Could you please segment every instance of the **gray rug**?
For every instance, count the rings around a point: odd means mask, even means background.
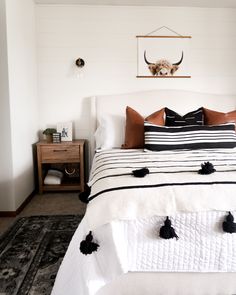
[[[17,220],[14,224],[0,239],[0,295],[50,295],[58,269],[68,247],[70,241],[82,217],[77,215],[61,215],[59,216],[40,216],[24,217]]]

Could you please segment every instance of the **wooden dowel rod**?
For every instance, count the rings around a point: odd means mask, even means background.
[[[136,78],[191,78],[191,76],[136,76]]]
[[[136,38],[193,38],[190,36],[145,36],[140,35],[136,36]]]

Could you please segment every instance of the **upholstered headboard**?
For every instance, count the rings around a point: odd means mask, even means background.
[[[90,144],[90,160],[93,156],[95,147],[94,137],[94,133],[97,127],[97,120],[100,116],[105,114],[114,115],[120,115],[125,116],[125,110],[127,105],[133,108],[142,114],[143,116],[148,115],[157,110],[164,107],[167,107],[181,114],[184,114],[201,106],[218,111],[227,112],[236,109],[236,95],[220,95],[216,94],[202,93],[178,90],[153,90],[151,91],[138,92],[123,94],[118,94],[93,97],[91,99]]]

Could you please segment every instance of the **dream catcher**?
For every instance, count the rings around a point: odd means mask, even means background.
[[[80,175],[79,171],[79,167],[78,163],[67,163],[69,164],[65,164],[64,170],[65,174],[65,176],[72,178],[72,177],[74,178],[75,177],[79,177]]]

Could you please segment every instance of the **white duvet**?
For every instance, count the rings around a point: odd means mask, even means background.
[[[228,210],[236,215],[236,149],[226,150],[184,151],[173,152],[145,153],[138,150],[115,150],[97,153],[93,166],[89,184],[92,188],[89,202],[85,216],[74,236],[59,271],[52,295],[95,295],[100,288],[118,276],[129,271],[149,271],[224,272],[236,272],[236,234],[227,234],[222,231],[222,222]],[[79,248],[80,243],[85,237],[89,230],[93,230],[94,237],[100,246],[97,252],[86,256],[80,253]],[[180,239],[163,240],[159,238],[159,230],[162,225],[166,215],[170,216],[172,223]],[[204,161],[209,161],[215,165],[216,172],[210,175],[199,175],[197,172]],[[132,170],[148,166],[150,174],[141,179],[132,177]]]

